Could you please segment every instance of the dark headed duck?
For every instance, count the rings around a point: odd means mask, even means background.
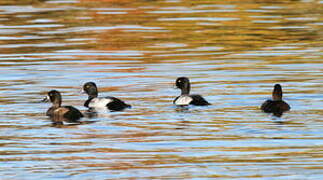
[[[261,106],[261,110],[262,110],[267,113],[274,113],[274,115],[279,116],[281,116],[283,112],[288,111],[290,110],[290,106],[284,101],[282,99],[283,95],[282,88],[280,84],[275,84],[274,89],[272,93],[272,100],[268,100],[264,102]]]
[[[127,104],[123,101],[117,98],[111,96],[103,97],[98,97],[98,90],[96,84],[93,82],[88,82],[83,85],[83,93],[84,91],[87,95],[88,93],[88,99],[85,101],[84,106],[95,110],[101,109],[112,111],[121,111],[127,108],[131,108],[131,105]]]
[[[212,105],[204,99],[201,95],[195,94],[190,94],[190,82],[188,78],[186,77],[179,77],[178,79],[177,77],[175,84],[177,88],[181,89],[181,95],[175,98],[173,102],[176,105],[181,106],[192,105],[201,106]]]
[[[56,90],[52,90],[50,91],[49,91],[47,96],[42,100],[45,101],[49,101],[52,103],[52,107],[49,108],[46,113],[47,116],[51,117],[52,120],[54,124],[63,124],[63,121],[67,122],[78,123],[80,122],[78,120],[83,117],[83,114],[77,109],[72,106],[61,106],[62,102],[62,98],[60,92]]]

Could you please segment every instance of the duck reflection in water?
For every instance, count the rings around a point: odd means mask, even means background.
[[[263,103],[260,108],[261,108],[262,111],[268,113],[273,113],[274,116],[280,117],[284,114],[283,113],[290,110],[290,106],[284,101],[282,99],[283,95],[282,88],[280,84],[275,84],[274,89],[272,93],[272,100],[268,100]]]

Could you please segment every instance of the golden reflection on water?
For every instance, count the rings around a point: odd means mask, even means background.
[[[214,1],[206,0],[196,1],[100,0],[58,1],[35,0],[25,1],[0,1],[0,70],[2,74],[0,78],[0,146],[1,176],[11,179],[37,178],[126,179],[168,178],[172,179],[207,178],[237,178],[322,179],[322,91],[322,3],[318,1]],[[63,104],[76,106],[84,112],[82,105],[87,97],[77,93],[86,81],[97,81],[101,96],[117,96],[133,105],[132,109],[119,113],[103,114],[90,118],[84,118],[82,125],[65,125],[54,128],[44,114],[49,106],[38,102],[48,89],[59,89],[63,95]],[[190,76],[192,83],[192,92],[203,94],[213,105],[209,107],[181,109],[172,106],[172,101],[180,92],[172,89],[177,76]],[[279,119],[260,112],[259,106],[269,96],[274,83],[283,83],[286,101],[291,104],[292,110]]]

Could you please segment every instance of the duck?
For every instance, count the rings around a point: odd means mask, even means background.
[[[208,101],[204,99],[201,95],[197,94],[190,94],[190,83],[189,78],[185,77],[178,77],[175,82],[175,87],[181,89],[181,95],[177,97],[173,100],[173,104],[177,105],[178,106],[185,106],[190,105],[203,106],[212,105]]]
[[[131,105],[127,104],[123,101],[115,97],[110,96],[104,97],[98,97],[98,90],[96,84],[93,82],[88,82],[83,85],[83,92],[87,94],[88,95],[88,99],[85,101],[84,106],[91,109],[92,110],[108,110],[112,112],[115,111],[122,111],[127,108],[131,108]]]
[[[73,123],[79,123],[79,119],[85,116],[76,108],[72,106],[62,106],[62,97],[60,92],[56,90],[52,90],[48,92],[46,97],[41,101],[46,102],[50,101],[52,104],[52,106],[47,110],[46,115],[50,117],[52,120],[54,124],[63,124],[63,121]]]
[[[289,111],[290,109],[290,108],[289,104],[282,100],[283,95],[282,86],[279,84],[275,84],[274,87],[272,94],[272,100],[267,100],[262,104],[260,108],[263,112],[268,113],[272,113],[277,116],[281,116],[283,112]]]

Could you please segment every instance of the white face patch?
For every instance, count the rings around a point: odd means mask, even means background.
[[[43,100],[42,101],[42,102],[46,102],[50,101],[50,97],[48,96],[49,95],[45,96]]]
[[[189,104],[193,99],[189,96],[185,95],[181,95],[183,96],[178,97],[176,101],[175,102],[176,105],[189,105]]]
[[[104,108],[102,107],[106,108],[106,105],[114,100],[110,99],[111,98],[95,98],[91,100],[89,104],[89,107],[92,108]]]

